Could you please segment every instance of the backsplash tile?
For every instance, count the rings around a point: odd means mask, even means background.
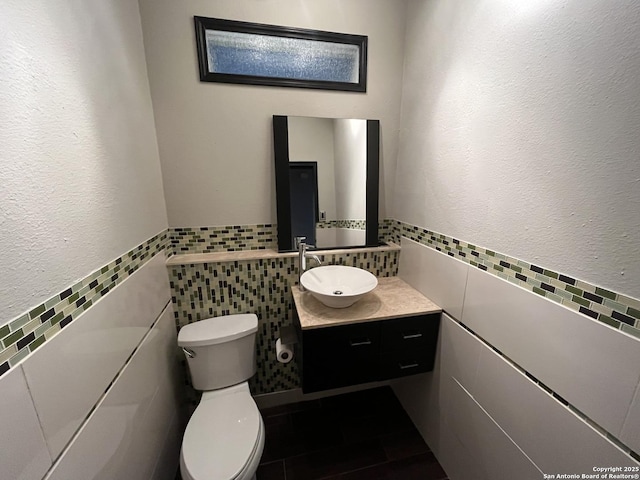
[[[345,219],[343,220],[333,220],[321,222],[316,222],[316,228],[322,228],[320,229],[331,228],[341,228],[362,230],[366,230],[366,220],[349,220]]]
[[[158,253],[164,251],[168,237],[165,230],[143,243],[69,287],[0,328],[0,375],[7,371],[47,341],[86,310],[90,308],[94,302],[106,294]]]
[[[413,225],[387,218],[381,225],[380,235],[382,239],[399,243],[401,235],[423,244],[531,291],[546,298],[634,336],[640,337],[640,300],[632,298],[542,267],[500,253]]]
[[[299,375],[294,361],[284,365],[277,362],[275,354],[275,342],[282,328],[291,325],[293,320],[291,288],[296,288],[298,278],[297,257],[182,265],[168,267],[175,315],[178,327],[214,316],[244,313],[255,313],[259,320],[257,340],[257,373],[250,381],[252,394],[262,394],[299,387]],[[384,277],[397,275],[399,251],[392,251],[321,255],[324,265],[333,264],[356,266],[367,270],[375,275]]]
[[[168,254],[204,253],[260,249],[277,249],[277,226],[273,224],[259,224],[253,225],[218,226],[174,228],[169,228]]]
[[[392,242],[400,246],[401,235],[400,222],[393,219],[385,219],[379,221],[378,236],[380,242]]]

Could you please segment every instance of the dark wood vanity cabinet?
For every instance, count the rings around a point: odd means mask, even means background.
[[[433,370],[434,359],[440,322],[440,313],[408,317],[302,330],[296,314],[296,324],[298,337],[297,358],[304,393],[312,392],[368,382],[386,380]]]

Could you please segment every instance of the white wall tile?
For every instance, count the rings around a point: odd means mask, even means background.
[[[390,382],[394,393],[431,450],[437,452],[440,433],[439,386],[439,374],[436,366],[433,372],[401,378]]]
[[[439,462],[446,473],[449,480],[494,480],[488,478],[479,465],[471,453],[467,448],[453,432],[451,428],[445,425],[442,431],[440,442],[440,450],[436,455]]]
[[[450,317],[444,313],[441,320],[441,328],[442,374],[455,377],[470,394],[474,395],[475,382],[481,351],[486,346],[478,339],[469,333]]]
[[[176,337],[172,309],[168,306],[154,329],[150,332],[116,381],[53,468],[46,480],[90,479],[110,479],[121,478],[145,480],[152,477],[161,453],[171,456],[172,462],[177,462],[179,452],[177,448],[168,452],[164,449],[165,443],[178,447],[179,443],[166,442],[166,437],[172,426],[178,407],[176,392],[177,388]]]
[[[451,410],[454,414],[448,416],[445,421],[464,446],[470,456],[475,460],[476,468],[488,478],[495,480],[538,480],[542,479],[542,473],[481,407],[462,387],[452,376],[443,380],[449,383]]]
[[[481,406],[542,471],[549,474],[554,473],[593,474],[593,466],[627,466],[638,465],[635,461],[524,375],[492,350],[485,346],[481,353],[474,398]]]
[[[630,407],[624,424],[620,438],[622,441],[636,452],[640,452],[640,385],[638,385],[633,402]]]
[[[170,299],[170,294],[164,254],[158,254],[94,305],[24,362],[25,373],[52,458],[57,457],[99,399],[131,353]]]
[[[640,379],[640,340],[625,335],[609,327],[498,278],[476,269],[470,269],[468,279],[462,322],[509,357],[614,435],[620,435],[626,414]]]
[[[3,479],[22,480],[40,480],[52,463],[43,436],[21,367],[17,367],[3,376],[0,380],[0,423],[2,427],[0,437],[0,475]]]
[[[400,262],[398,275],[405,281],[429,298],[455,318],[461,318],[467,274],[469,266],[461,261],[404,237],[401,240],[402,251],[400,257]]]
[[[159,456],[150,480],[174,480],[179,466],[179,453],[181,448],[182,438],[182,429],[179,412],[175,412],[165,436],[162,448],[159,452]]]

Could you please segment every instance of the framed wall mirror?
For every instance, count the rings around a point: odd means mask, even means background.
[[[278,239],[278,249],[282,252],[295,250],[295,237],[305,236],[307,243],[321,249],[372,246],[378,246],[379,124],[378,120],[285,116],[274,115],[273,122],[276,180]]]

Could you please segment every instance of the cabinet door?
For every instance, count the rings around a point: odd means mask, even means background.
[[[374,322],[367,323],[307,330],[303,330],[303,389],[305,393],[373,381],[377,380],[379,375],[379,355],[380,341],[379,326]]]

